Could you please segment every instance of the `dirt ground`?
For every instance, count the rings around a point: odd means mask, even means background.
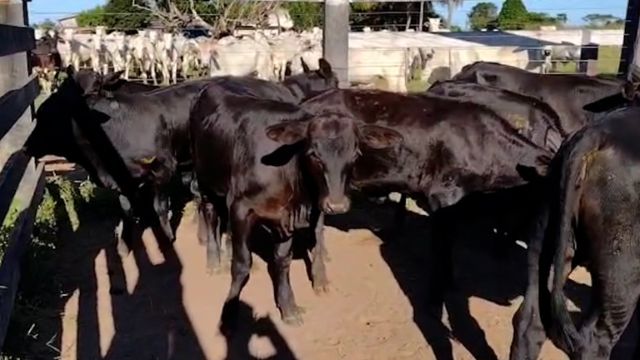
[[[174,251],[161,252],[150,230],[144,233],[144,244],[123,257],[118,253],[114,234],[118,219],[108,205],[81,211],[79,229],[60,232],[63,242],[59,250],[60,266],[55,275],[64,283],[57,328],[52,338],[63,359],[438,359],[507,359],[512,333],[511,319],[522,298],[519,294],[524,286],[524,250],[516,246],[499,255],[489,253],[475,240],[456,247],[456,291],[448,297],[444,325],[432,318],[425,304],[425,288],[429,258],[429,218],[410,213],[401,232],[392,229],[392,207],[359,202],[349,214],[329,219],[325,232],[327,246],[331,259],[327,266],[331,284],[331,292],[318,297],[312,290],[303,261],[297,259],[291,267],[291,280],[298,304],[306,309],[303,326],[294,327],[283,324],[273,298],[272,287],[265,262],[255,255],[251,277],[242,294],[241,329],[233,339],[227,339],[218,330],[221,309],[231,280],[228,273],[208,275],[205,268],[205,248],[198,243],[192,210],[187,209],[180,225]],[[572,276],[576,299],[585,299],[589,275],[580,267]],[[567,358],[547,341],[541,359],[558,360]],[[615,359],[631,359],[634,341],[624,340]]]

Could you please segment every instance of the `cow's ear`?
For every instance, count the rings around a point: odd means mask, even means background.
[[[73,65],[68,65],[65,70],[66,73],[68,77],[73,77],[76,71]]]
[[[522,179],[528,182],[534,182],[539,181],[546,176],[547,168],[542,166],[531,166],[520,164],[516,164],[516,170]]]
[[[110,120],[111,118],[110,116],[102,112],[98,111],[94,109],[90,109],[89,112],[91,121],[93,121],[99,124],[103,124]]]
[[[279,147],[271,153],[266,155],[261,158],[261,162],[265,165],[272,166],[283,166],[287,164],[295,155],[302,153],[306,146],[306,141],[299,141],[292,144],[286,144]]]
[[[403,140],[403,136],[398,132],[392,129],[375,125],[361,125],[359,128],[359,135],[360,141],[367,145],[369,147],[375,149],[383,149],[398,144]]]
[[[270,126],[266,130],[266,134],[269,139],[282,144],[290,145],[300,141],[306,136],[308,121],[298,120],[288,121],[275,125]]]
[[[319,73],[323,78],[328,79],[332,77],[333,76],[332,69],[332,68],[329,62],[323,58],[318,59],[319,69]]]
[[[300,57],[301,64],[304,73],[309,73],[311,71],[310,69],[302,57]]]
[[[287,78],[291,76],[292,75],[291,64],[292,66],[291,61],[287,61],[286,63],[284,77]]]
[[[599,113],[608,111],[615,108],[628,104],[629,100],[621,93],[617,93],[587,104],[583,106],[583,110],[595,113]]]
[[[478,72],[477,75],[478,79],[478,84],[485,85],[491,85],[495,84],[497,80],[497,76],[495,75]]]
[[[103,87],[110,87],[114,86],[118,83],[121,78],[121,77],[125,70],[121,70],[113,73],[111,73],[103,77],[101,82]]]

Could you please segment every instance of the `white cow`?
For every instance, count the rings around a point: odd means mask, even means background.
[[[92,41],[91,52],[91,65],[94,72],[101,73],[105,75],[108,73],[108,69],[110,57],[110,55],[106,45],[106,28],[103,26],[97,26],[95,32],[91,37]]]
[[[415,60],[419,53],[416,49],[408,48],[358,48],[349,50],[349,81],[358,82],[369,82],[373,79],[381,77],[387,82],[387,90],[403,93],[407,92],[406,82],[411,71],[411,65]]]
[[[63,62],[65,66],[72,65],[76,69],[80,69],[81,65],[91,60],[91,55],[89,39],[84,40],[84,41],[78,38],[75,33],[75,29],[71,28],[65,28],[62,33],[61,39],[62,41],[58,46],[59,52],[61,53]]]
[[[130,68],[132,61],[132,53],[129,47],[129,40],[123,32],[113,32],[106,37],[106,46],[111,56],[114,69],[114,72],[124,71],[124,77],[127,81],[129,78]]]
[[[274,68],[271,53],[271,48],[264,38],[260,36],[248,37],[249,36],[238,39],[230,36],[217,40],[211,40],[199,43],[201,63],[208,66],[210,76],[220,76],[224,75],[243,76],[254,74],[261,79],[270,80],[274,79]]]

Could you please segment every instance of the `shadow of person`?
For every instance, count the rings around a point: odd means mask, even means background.
[[[523,294],[526,284],[526,251],[492,229],[500,228],[503,221],[517,221],[502,227],[512,232],[520,226],[527,211],[514,213],[513,204],[524,204],[521,192],[525,192],[522,188],[515,192],[467,197],[455,205],[444,209],[427,218],[408,211],[403,225],[404,231],[395,231],[393,222],[396,204],[373,205],[361,199],[357,193],[353,198],[351,212],[345,215],[328,217],[326,224],[344,230],[356,228],[368,228],[383,241],[380,248],[381,255],[391,270],[396,280],[412,305],[414,312],[414,321],[433,350],[437,359],[453,359],[450,337],[455,337],[476,359],[497,359],[495,352],[488,343],[484,332],[470,312],[468,301],[469,296],[479,297],[503,306],[510,306],[512,300]],[[572,286],[567,290],[570,297],[578,305],[583,304],[586,286],[570,282]],[[441,322],[444,307],[447,311],[451,331]],[[452,264],[441,260],[447,257],[452,258]]]
[[[268,315],[259,318],[255,318],[253,312],[253,307],[240,300],[237,313],[238,325],[232,335],[223,331],[227,345],[227,354],[226,359],[231,360],[241,359],[282,360],[297,360],[288,344]],[[250,353],[249,343],[253,335],[268,338],[276,351],[274,355],[267,357],[256,357]]]
[[[138,227],[134,234],[135,240],[129,256],[133,256],[138,272],[137,282],[130,294],[127,289],[127,278],[123,261],[117,250],[117,239],[115,231],[119,221],[118,202],[113,193],[99,189],[96,198],[77,212],[79,222],[75,231],[68,220],[59,221],[58,234],[61,246],[58,250],[59,268],[55,270],[60,274],[63,297],[58,305],[58,313],[63,314],[72,295],[76,292],[78,300],[77,319],[61,316],[58,328],[58,335],[65,330],[76,328],[75,341],[76,359],[202,359],[206,358],[184,307],[182,299],[182,285],[180,281],[182,265],[171,243],[157,240],[165,262],[153,265],[141,238],[143,229]],[[64,334],[56,339],[54,346],[59,350],[62,346],[62,337],[74,339],[73,335]],[[58,206],[64,207],[59,193],[53,188],[51,192]],[[108,294],[103,293],[98,284],[108,283]],[[62,324],[62,319],[76,324]],[[105,311],[107,303],[111,306],[110,312]],[[112,334],[112,339],[104,338]]]

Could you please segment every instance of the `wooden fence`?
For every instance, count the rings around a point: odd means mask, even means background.
[[[30,122],[32,118],[33,104],[40,91],[36,76],[32,76],[27,53],[35,47],[34,30],[26,26],[28,22],[26,0],[0,0],[0,143],[10,142],[14,147],[1,146],[6,160],[0,172],[0,219],[4,220],[11,210],[19,212],[9,235],[9,240],[0,264],[0,349],[4,343],[20,279],[21,259],[29,245],[36,213],[44,191],[44,177],[43,164],[37,165],[20,149],[29,132],[23,131],[25,122]]]

